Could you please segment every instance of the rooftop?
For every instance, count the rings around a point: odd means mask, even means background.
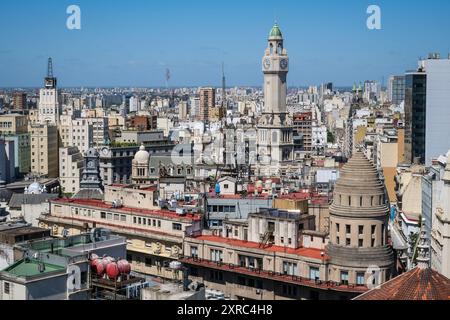
[[[138,208],[128,207],[124,206],[119,208],[115,208],[110,204],[106,202],[100,200],[88,199],[75,199],[59,198],[61,199],[52,200],[51,203],[71,204],[91,207],[99,209],[108,209],[117,212],[138,214],[143,215],[147,215],[160,218],[164,218],[185,221],[199,221],[202,219],[200,215],[196,214],[192,214],[180,215],[174,212],[167,210],[155,210]]]
[[[450,300],[450,279],[429,268],[423,269],[419,268],[415,268],[381,285],[380,287],[373,289],[358,297],[354,300]]]
[[[65,267],[41,262],[37,260],[31,259],[23,259],[2,271],[17,277],[34,277],[40,275],[47,274],[52,272],[61,271],[65,270]]]
[[[242,248],[255,249],[262,250],[268,252],[274,252],[291,254],[303,257],[315,259],[329,259],[325,254],[322,258],[322,255],[323,250],[311,248],[300,248],[294,249],[286,247],[274,246],[274,245],[262,248],[259,243],[247,241],[232,239],[216,236],[202,235],[194,238],[197,240],[225,244]]]

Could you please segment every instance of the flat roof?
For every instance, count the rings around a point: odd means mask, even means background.
[[[195,221],[199,221],[202,219],[200,215],[196,214],[192,214],[180,215],[174,212],[167,210],[155,210],[140,208],[128,207],[124,206],[119,208],[114,208],[112,205],[100,200],[88,199],[71,199],[61,198],[59,199],[51,200],[52,203],[70,204],[83,205],[93,207],[99,209],[109,209],[115,212],[121,213],[133,213],[137,215],[149,215],[153,217],[165,218],[179,220]]]
[[[19,277],[31,277],[48,273],[56,271],[60,271],[65,270],[65,267],[46,263],[41,262],[37,260],[32,259],[26,260],[28,259],[23,259],[4,270],[6,272],[12,275]],[[40,272],[39,268],[39,264],[44,265],[43,272]]]

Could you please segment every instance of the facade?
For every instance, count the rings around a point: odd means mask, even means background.
[[[442,138],[450,135],[447,123],[450,121],[450,114],[447,103],[450,98],[449,88],[450,76],[450,59],[441,59],[438,54],[433,54],[427,59],[419,62],[419,68],[417,72],[406,73],[405,105],[405,155],[407,163],[412,163],[416,157],[424,164],[430,165],[433,157],[441,152],[450,148],[450,145],[447,140]]]
[[[427,78],[425,72],[411,72],[406,74],[405,79],[405,162],[410,164],[415,162],[417,158],[421,163],[425,163],[425,150],[426,118],[426,94]]]
[[[0,115],[0,136],[2,136],[5,141],[12,141],[14,145],[14,153],[15,159],[14,159],[16,171],[16,176],[28,173],[30,172],[30,165],[31,161],[30,154],[30,137],[28,133],[28,120],[26,116],[17,114],[6,114],[4,115]]]
[[[433,194],[436,194],[436,199],[432,206],[431,248],[431,268],[448,278],[450,277],[450,154],[448,154],[444,174],[441,183],[437,184],[433,190]]]
[[[73,119],[72,116],[65,115],[61,117],[59,129],[59,133],[61,140],[61,147],[77,147],[80,152],[86,152],[89,147],[90,147],[90,143],[94,141],[93,132],[93,128],[86,119]]]
[[[213,88],[200,88],[199,95],[200,95],[199,106],[199,112],[198,119],[202,121],[209,121],[209,114],[211,109],[215,108],[215,89]]]
[[[307,214],[272,209],[250,214],[248,220],[225,220],[220,233],[190,236],[185,238],[183,263],[188,267],[188,273],[191,280],[204,283],[208,288],[221,291],[227,296],[233,299],[272,300],[288,300],[349,299],[367,290],[365,284],[359,285],[350,285],[344,282],[330,282],[328,276],[328,261],[329,257],[325,254],[326,236],[312,231],[314,227],[314,217]]]
[[[450,121],[450,111],[448,105],[450,98],[450,58],[440,59],[438,55],[434,55],[427,59],[420,62],[420,66],[426,74],[426,101],[425,132],[425,156],[424,160],[426,165],[430,165],[433,158],[444,150],[450,149],[450,142],[442,137],[450,137],[450,129],[448,125]]]
[[[11,141],[6,141],[0,138],[0,181],[4,181],[4,183],[9,183],[14,182],[15,178],[16,178],[15,173],[16,175],[15,164],[14,143]]]
[[[12,101],[13,109],[16,110],[26,110],[27,108],[27,94],[24,92],[14,92],[13,95],[13,103]]]
[[[289,60],[286,50],[283,45],[283,37],[278,25],[275,24],[269,35],[268,46],[265,51],[262,61],[262,68],[264,75],[264,111],[258,121],[257,128],[257,151],[258,157],[255,170],[257,175],[263,175],[268,176],[277,175],[286,174],[293,159],[293,124],[292,119],[287,111],[286,105],[287,85],[287,75],[289,68]]]
[[[161,210],[157,205],[157,191],[155,187],[138,187],[134,185],[116,185],[105,187],[105,201],[84,199],[59,199],[50,202],[50,214],[43,214],[40,218],[40,226],[52,229],[52,235],[59,237],[66,233],[70,235],[82,233],[96,227],[104,227],[110,229],[113,233],[127,237],[127,260],[132,264],[132,268],[135,272],[164,278],[181,280],[182,275],[169,267],[170,262],[176,261],[182,252],[183,239],[186,234],[190,234],[201,231],[202,225],[202,218],[198,215],[187,213],[180,214],[167,210]]]
[[[326,252],[330,256],[329,279],[336,282],[365,283],[370,275],[370,269],[377,265],[378,276],[373,278],[374,284],[381,284],[394,276],[394,253],[388,242],[388,229],[389,207],[384,186],[378,177],[377,171],[361,151],[356,151],[351,159],[340,171],[340,177],[336,184],[333,196],[333,202],[330,208],[330,241]]]
[[[58,178],[59,170],[58,131],[56,125],[48,124],[31,124],[29,127],[31,150],[31,173],[38,176],[46,176],[50,178]]]
[[[64,193],[74,194],[78,192],[80,188],[80,184],[81,174],[84,168],[84,162],[83,157],[81,153],[77,147],[69,147],[65,148],[59,148],[59,167],[59,174],[61,187],[61,191]]]
[[[400,105],[405,99],[405,76],[392,76],[389,78],[388,93],[388,97],[389,101],[396,105]]]
[[[293,120],[293,129],[301,138],[301,151],[305,151],[309,152],[312,151],[312,112],[305,112],[299,113],[294,115]]]

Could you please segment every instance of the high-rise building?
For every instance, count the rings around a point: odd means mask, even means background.
[[[210,110],[211,109],[215,107],[215,89],[210,87],[208,88],[201,88],[200,91],[200,98],[199,113],[198,118],[203,121],[207,121],[209,120],[209,116]]]
[[[84,162],[83,157],[81,153],[77,147],[68,147],[64,148],[59,148],[59,157],[60,163],[59,174],[62,191],[64,193],[74,194],[78,192],[80,188],[80,180],[82,171],[84,168]]]
[[[31,171],[34,175],[41,176],[46,176],[50,178],[57,178],[59,175],[59,166],[58,133],[57,126],[45,123],[47,124],[31,124],[29,128],[31,151]]]
[[[439,54],[431,54],[427,59],[419,61],[419,70],[406,73],[405,96],[405,158],[406,162],[411,163],[416,160],[423,164],[430,165],[433,157],[441,152],[450,148],[450,143],[446,137],[450,136],[450,110],[448,106],[448,101],[450,101],[450,59],[441,59]]]
[[[430,166],[432,158],[436,155],[439,154],[444,150],[450,149],[450,142],[448,138],[450,135],[450,110],[449,106],[450,96],[450,57],[441,60],[439,54],[433,54],[427,59],[420,62],[420,66],[426,74],[426,104],[425,127],[425,163]]]
[[[54,124],[58,124],[59,119],[59,115],[62,113],[59,93],[57,89],[57,78],[53,76],[53,71],[52,60],[53,59],[49,58],[48,65],[48,69],[47,76],[45,79],[45,87],[40,90],[40,95],[38,109],[38,121],[42,124],[47,123]]]
[[[13,109],[18,110],[23,110],[27,109],[27,94],[24,92],[15,92],[13,95]]]
[[[262,68],[264,75],[264,111],[258,122],[257,129],[258,133],[257,146],[258,161],[256,169],[257,174],[269,176],[286,174],[287,170],[286,163],[293,160],[293,135],[292,120],[289,115],[286,105],[287,87],[287,74],[289,70],[289,59],[283,43],[283,37],[280,29],[276,23],[271,30],[269,35],[268,44],[262,59]]]
[[[396,105],[400,105],[405,99],[405,76],[391,76],[389,80],[388,91],[388,100],[392,103]]]
[[[417,71],[407,72],[405,78],[405,145],[405,162],[408,163],[419,162],[424,163],[425,159],[425,144],[426,108],[426,95],[427,79],[426,75],[422,70]]]

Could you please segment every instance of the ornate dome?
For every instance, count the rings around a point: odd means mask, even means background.
[[[330,208],[330,214],[332,214],[349,217],[359,217],[380,216],[387,215],[389,208],[385,198],[385,189],[383,183],[379,178],[377,170],[361,151],[356,151],[353,156],[349,161],[340,171],[340,177],[337,181],[335,186],[333,203]]]
[[[149,154],[145,149],[145,146],[142,144],[139,149],[139,151],[135,154],[134,158],[134,162],[135,161],[139,163],[148,163],[150,155]]]
[[[271,30],[269,35],[269,39],[274,39],[274,40],[278,39],[282,39],[282,34],[280,29],[277,23],[275,23]]]
[[[24,193],[27,194],[39,194],[46,193],[46,187],[40,184],[39,182],[35,181],[26,188],[25,189]]]

